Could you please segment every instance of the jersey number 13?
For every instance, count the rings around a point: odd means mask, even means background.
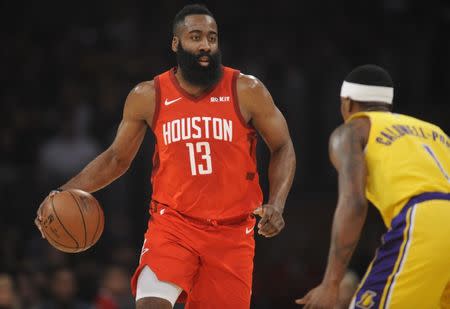
[[[187,149],[188,147],[190,165],[191,169],[191,173],[193,176],[198,175],[202,175],[211,174],[212,172],[211,150],[209,142],[200,142],[196,143],[186,143]],[[196,160],[195,153],[201,155],[201,160]]]

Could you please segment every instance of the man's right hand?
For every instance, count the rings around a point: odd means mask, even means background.
[[[43,217],[42,216],[42,208],[49,198],[62,191],[62,190],[57,189],[59,190],[52,190],[49,194],[43,201],[38,208],[36,217],[34,221],[35,224],[39,230],[43,239],[45,236],[42,230],[42,226],[41,225]]]

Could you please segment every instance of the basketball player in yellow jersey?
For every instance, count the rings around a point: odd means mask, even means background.
[[[391,113],[393,94],[392,80],[385,70],[372,64],[355,68],[346,78],[341,88],[341,111],[345,122],[331,134],[329,146],[330,158],[338,172],[339,196],[334,218],[328,263],[322,283],[297,302],[307,308],[334,308],[338,298],[338,288],[357,243],[366,217],[368,205],[367,198],[379,210],[388,230],[353,298],[350,308],[366,308],[423,309],[450,308],[450,139],[438,126],[404,115]]]

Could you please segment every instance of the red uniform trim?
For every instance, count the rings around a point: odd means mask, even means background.
[[[155,129],[156,123],[158,119],[160,108],[161,99],[160,96],[161,91],[160,87],[159,76],[158,76],[154,78],[155,98],[155,106],[154,113],[151,126],[153,131]]]
[[[238,98],[237,91],[237,79],[240,73],[241,72],[236,70],[233,74],[232,79],[232,91],[234,106],[235,112],[239,119],[242,125],[247,128],[252,128],[245,120],[241,112]]]
[[[251,213],[241,215],[222,219],[207,219],[188,216],[177,211],[173,209],[171,210],[175,212],[181,217],[188,221],[199,224],[210,225],[216,226],[217,225],[230,225],[239,224],[245,221],[249,218],[254,218],[254,215]],[[160,209],[170,207],[169,205],[164,204],[152,199],[150,205],[150,214],[157,213]],[[153,201],[153,206],[152,204]]]

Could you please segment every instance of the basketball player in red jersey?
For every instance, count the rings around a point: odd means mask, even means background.
[[[172,308],[175,302],[186,300],[186,309],[250,308],[254,247],[253,231],[255,223],[254,213],[261,216],[258,226],[258,233],[268,238],[276,235],[284,228],[283,208],[292,183],[295,167],[295,155],[285,119],[275,105],[268,90],[258,79],[221,65],[217,25],[210,11],[202,5],[187,5],[174,18],[172,49],[176,53],[178,66],[157,76],[151,81],[139,83],[126,98],[122,121],[113,144],[60,189],[78,188],[90,192],[103,188],[126,171],[140,146],[147,128],[151,128],[156,138],[152,177],[153,194],[150,206],[151,219],[146,233],[138,266],[132,280],[132,290],[136,298],[136,308]],[[271,151],[269,170],[270,191],[267,204],[261,205],[263,200],[259,183],[255,152],[258,131]],[[36,223],[40,226],[39,210]]]

